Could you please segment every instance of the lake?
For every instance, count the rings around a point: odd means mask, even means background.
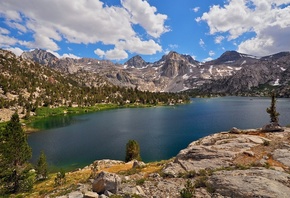
[[[129,139],[133,139],[138,141],[140,145],[142,159],[146,162],[168,159],[174,156],[182,149],[187,147],[189,143],[207,135],[218,132],[230,130],[233,127],[244,129],[253,128],[259,128],[270,121],[270,117],[266,112],[266,108],[270,106],[271,101],[270,98],[228,97],[222,97],[218,98],[196,98],[192,99],[190,104],[175,106],[162,107],[118,109],[98,112],[80,115],[55,117],[47,118],[33,124],[44,129],[39,132],[28,135],[28,143],[32,147],[33,155],[32,162],[35,163],[41,151],[44,151],[47,157],[47,161],[51,169],[57,168],[64,168],[70,170],[87,165],[98,159],[109,159],[124,160],[125,156],[125,146]],[[290,124],[290,99],[278,99],[277,104],[277,110],[280,114],[279,119],[282,126]]]

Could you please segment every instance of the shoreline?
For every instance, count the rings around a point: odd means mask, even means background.
[[[113,104],[97,104],[97,105],[89,107],[60,107],[54,108],[44,107],[40,108],[38,114],[40,115],[33,115],[28,119],[30,120],[21,119],[21,124],[22,122],[24,132],[27,134],[35,133],[40,131],[44,129],[33,127],[33,123],[34,123],[42,119],[58,116],[64,116],[68,115],[72,116],[76,115],[80,115],[89,113],[93,113],[101,111],[105,111],[117,109],[130,108],[146,108],[159,107],[166,106],[170,107],[173,105],[165,104],[160,104],[154,105],[148,104],[128,104],[120,106],[121,105]],[[188,103],[181,103],[179,104],[174,104],[173,106],[186,104]],[[4,125],[8,122],[6,122],[0,123]]]

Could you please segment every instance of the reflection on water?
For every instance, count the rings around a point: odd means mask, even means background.
[[[56,116],[48,118],[44,118],[36,121],[30,125],[34,128],[43,129],[41,130],[50,129],[64,127],[70,125],[75,124],[79,122],[86,121],[83,119],[79,119],[75,116],[69,115],[66,115],[62,116]]]

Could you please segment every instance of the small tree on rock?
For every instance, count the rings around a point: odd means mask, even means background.
[[[273,123],[278,124],[279,119],[278,118],[279,114],[280,115],[276,110],[276,96],[274,92],[273,92],[271,96],[271,106],[265,110],[268,112],[266,113],[270,114],[270,119],[272,124]]]
[[[141,161],[140,150],[140,148],[138,142],[134,140],[129,140],[127,144],[126,145],[126,156],[125,161],[128,162],[132,160],[136,160]]]

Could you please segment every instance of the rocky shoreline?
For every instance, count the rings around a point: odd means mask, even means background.
[[[125,163],[120,161],[106,160],[97,161],[90,165],[73,173],[76,174],[83,171],[93,171],[93,176],[84,183],[79,183],[77,188],[71,192],[58,197],[65,198],[122,197],[181,197],[180,192],[189,188],[186,184],[192,184],[192,189],[193,197],[216,197],[220,198],[225,197],[268,197],[283,198],[289,197],[290,193],[290,128],[285,128],[284,132],[266,133],[261,131],[261,129],[243,130],[231,130],[227,132],[216,133],[193,142],[186,148],[180,151],[178,155],[172,159],[163,162],[153,163],[133,162]],[[123,170],[119,169],[123,166]]]

